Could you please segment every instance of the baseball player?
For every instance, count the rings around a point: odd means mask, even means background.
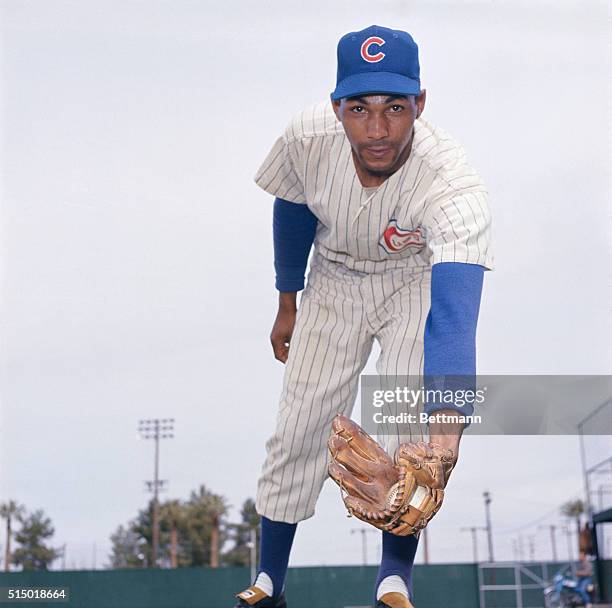
[[[299,113],[278,138],[255,176],[256,183],[275,198],[273,208],[274,261],[280,306],[270,335],[275,358],[286,364],[276,427],[266,445],[267,455],[258,484],[256,507],[262,519],[259,572],[252,586],[237,595],[239,607],[285,608],[284,581],[297,523],[312,516],[328,469],[327,441],[336,415],[351,415],[361,374],[375,340],[380,344],[377,373],[392,376],[418,376],[424,374],[475,374],[475,337],[484,271],[493,269],[487,191],[479,175],[468,165],[464,149],[447,133],[422,118],[427,93],[421,87],[417,44],[407,32],[376,26],[342,36],[337,47],[337,82],[331,98]],[[398,536],[382,531],[382,558],[375,589],[376,607],[406,608],[413,607],[411,573],[419,535]],[[429,424],[429,439],[452,451],[456,463],[461,425]],[[416,438],[389,434],[385,437],[387,450]],[[454,405],[430,405],[428,411],[458,412]],[[314,244],[306,286],[303,277]],[[298,308],[296,294],[303,289]]]

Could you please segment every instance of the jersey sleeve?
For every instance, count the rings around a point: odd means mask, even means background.
[[[431,252],[431,265],[443,262],[455,262],[481,265],[487,270],[494,270],[494,259],[491,243],[491,217],[486,190],[466,192],[444,198],[442,202],[433,202],[428,208],[423,219],[428,245]]]
[[[278,198],[295,203],[306,204],[306,199],[304,191],[303,180],[299,167],[299,156],[301,149],[300,142],[295,139],[290,139],[286,132],[278,138],[264,161],[255,176],[255,182],[265,191]]]

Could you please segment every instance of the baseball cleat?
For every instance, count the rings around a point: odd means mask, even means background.
[[[385,594],[376,602],[376,608],[414,608],[413,604],[403,594],[395,592],[390,592]]]
[[[252,586],[237,594],[238,602],[234,608],[287,608],[287,606],[284,593],[283,593],[276,599],[269,596],[263,591],[257,587]]]

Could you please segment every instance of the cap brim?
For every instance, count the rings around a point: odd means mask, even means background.
[[[420,82],[418,81],[396,73],[384,72],[365,72],[351,75],[340,82],[332,93],[330,98],[333,100],[367,94],[382,93],[408,95],[418,95],[420,92]]]

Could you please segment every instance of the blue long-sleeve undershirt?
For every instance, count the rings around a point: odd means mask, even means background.
[[[475,387],[476,363],[475,338],[485,269],[480,265],[452,262],[433,264],[431,280],[431,304],[424,331],[424,372],[426,388],[464,389],[472,391]],[[427,414],[450,408],[466,415],[471,415],[474,409],[472,404],[459,405],[436,402],[425,404],[424,409]]]
[[[300,204],[276,198],[274,202],[273,214],[274,265],[276,273],[276,289],[282,292],[295,292],[304,289],[305,272],[309,255],[315,236],[317,225],[317,218],[305,204]]]

